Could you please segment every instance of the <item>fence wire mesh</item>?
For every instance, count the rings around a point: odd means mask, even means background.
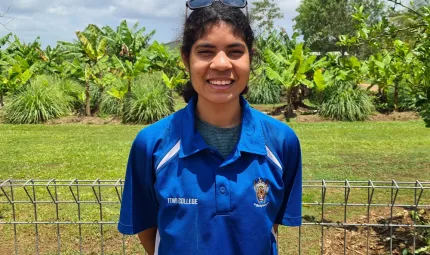
[[[303,226],[298,228],[287,228],[281,227],[278,236],[279,254],[430,254],[430,182],[370,181],[322,181],[303,181]],[[0,232],[2,236],[0,244],[0,253],[5,254],[142,254],[143,251],[136,237],[120,235],[116,230],[124,180],[34,180],[8,180],[0,181]]]

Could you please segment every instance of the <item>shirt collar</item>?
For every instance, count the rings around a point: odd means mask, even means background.
[[[240,100],[242,108],[242,125],[241,132],[237,148],[239,152],[243,152],[252,153],[260,155],[268,155],[265,146],[265,141],[260,121],[255,117],[248,102],[241,95]],[[182,126],[180,158],[183,158],[191,155],[208,148],[208,146],[204,141],[200,134],[196,131],[194,126],[195,118],[195,110],[197,102],[197,97],[193,97],[183,111]]]

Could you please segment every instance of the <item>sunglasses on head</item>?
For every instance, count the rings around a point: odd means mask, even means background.
[[[215,2],[218,1],[225,5],[230,6],[236,8],[245,8],[246,6],[246,15],[248,18],[248,11],[247,0],[188,0],[186,3],[185,16],[185,20],[188,16],[188,11],[186,10],[190,9],[193,10],[210,6]]]
[[[186,5],[189,9],[194,10],[200,8],[211,6],[215,1],[218,1],[224,4],[225,5],[238,8],[242,8],[247,7],[247,0],[188,0],[186,3]]]

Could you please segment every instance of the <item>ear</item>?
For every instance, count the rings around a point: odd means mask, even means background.
[[[187,72],[189,73],[190,72],[189,69],[189,59],[185,54],[181,53],[181,57]]]

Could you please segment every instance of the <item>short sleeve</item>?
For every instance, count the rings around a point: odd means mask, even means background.
[[[275,221],[275,224],[280,224],[286,226],[300,226],[302,222],[302,161],[300,143],[296,135],[293,132],[293,136],[290,137],[284,145],[283,165],[285,169],[283,174],[284,190],[284,197],[279,212]]]
[[[141,131],[134,141],[131,149],[128,161],[122,198],[119,223],[118,224],[118,231],[124,234],[130,235],[139,233],[147,229],[152,228],[157,226],[158,203],[156,197],[154,188],[155,176],[152,165],[152,150]]]

